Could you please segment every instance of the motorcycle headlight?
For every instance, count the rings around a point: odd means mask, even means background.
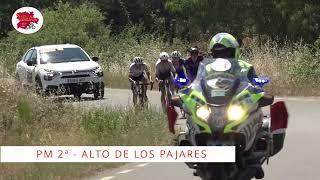
[[[99,66],[97,67],[92,71],[99,77],[102,77],[103,75],[103,71],[101,67]]]
[[[210,116],[210,112],[211,113],[209,109],[207,107],[203,106],[201,106],[201,107],[197,109],[196,113],[197,117],[198,117],[203,120],[207,122]]]
[[[235,121],[241,120],[242,118],[245,114],[245,112],[241,106],[237,105],[232,105],[228,108],[227,112],[229,121],[230,120]]]

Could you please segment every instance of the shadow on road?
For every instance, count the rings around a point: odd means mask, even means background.
[[[105,100],[106,98],[99,99],[95,99],[92,97],[85,97],[87,96],[82,97],[79,99],[72,96],[54,96],[56,97],[52,97],[54,103],[61,103],[76,102],[81,102],[92,101],[96,101]]]

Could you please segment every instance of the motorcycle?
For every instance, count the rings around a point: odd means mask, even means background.
[[[236,146],[236,163],[186,163],[188,167],[195,170],[195,175],[200,177],[204,180],[249,180],[256,177],[256,173],[265,161],[269,162],[269,158],[279,153],[283,147],[288,120],[288,113],[284,102],[280,101],[273,104],[274,98],[272,95],[268,94],[262,89],[263,85],[269,82],[258,78],[255,85],[241,76],[241,72],[235,60],[218,58],[219,59],[206,59],[200,64],[197,76],[195,80],[188,88],[180,90],[179,93],[172,97],[172,107],[176,106],[182,108],[186,115],[187,120],[185,131],[178,134],[178,146]],[[169,129],[171,133],[175,134],[174,125],[177,117],[174,108],[169,108],[168,114],[169,125]],[[270,117],[263,115],[262,108],[270,105]]]

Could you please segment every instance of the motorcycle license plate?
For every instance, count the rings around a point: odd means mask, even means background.
[[[218,97],[225,96],[225,91],[223,90],[212,90],[211,93],[211,97]]]
[[[72,79],[67,79],[67,83],[78,83],[86,81],[85,80],[85,78],[70,78]]]

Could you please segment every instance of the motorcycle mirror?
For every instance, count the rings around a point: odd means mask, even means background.
[[[270,94],[266,94],[268,93],[264,94],[264,96],[259,100],[258,105],[259,107],[263,107],[268,106],[272,104],[273,104],[274,100],[274,96]]]
[[[256,78],[253,78],[253,82],[254,84],[259,86],[262,87],[266,84],[270,82],[270,79],[267,77],[260,77]]]
[[[33,66],[35,64],[31,61],[28,61],[26,62],[28,66]]]

